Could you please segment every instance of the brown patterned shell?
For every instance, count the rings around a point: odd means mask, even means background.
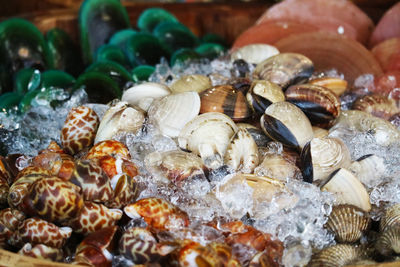
[[[40,167],[48,170],[52,174],[50,175],[56,176],[65,180],[68,180],[70,177],[74,168],[74,161],[73,157],[67,154],[63,153],[47,151],[43,151],[45,152],[39,154],[33,158],[32,163],[33,166]]]
[[[287,101],[293,103],[302,110],[309,119],[312,124],[324,128],[329,128],[333,123],[336,118],[340,115],[341,111],[340,105],[340,101],[337,95],[330,90],[324,87],[316,85],[308,84],[304,84],[300,85],[295,85],[288,88],[285,93]]]
[[[236,89],[231,85],[219,85],[206,90],[200,93],[201,105],[200,109],[200,113],[217,112],[224,113],[235,121],[242,121],[247,119],[251,117],[251,111],[247,104],[246,100],[245,95],[242,91]]]
[[[395,225],[385,229],[379,236],[375,244],[375,248],[379,251],[379,253],[385,256],[390,256],[394,254],[399,254],[400,252],[400,227],[399,225]]]
[[[338,96],[342,95],[346,90],[348,84],[346,80],[340,78],[332,77],[324,77],[315,79],[309,81],[310,84],[322,86],[332,91]]]
[[[313,267],[317,267],[321,266],[332,267],[343,266],[348,265],[356,261],[363,259],[362,248],[356,246],[345,244],[339,244],[324,249],[318,253],[314,254],[311,260],[307,266]]]
[[[72,219],[68,224],[75,232],[85,234],[92,233],[97,231],[103,228],[115,225],[120,218],[121,218],[123,214],[121,210],[115,209],[109,209],[104,205],[86,201],[78,216]]]
[[[63,127],[61,131],[61,142],[64,150],[70,154],[73,155],[85,148],[89,147],[93,144],[96,133],[99,123],[99,119],[96,113],[91,109],[87,107],[83,106],[79,106],[71,109],[67,117]]]
[[[81,188],[84,200],[92,201],[97,202],[105,202],[113,198],[113,191],[109,179],[100,166],[89,160],[76,160],[75,163],[75,168],[71,177],[69,181],[74,184]]]
[[[83,205],[83,198],[80,193],[80,188],[73,184],[65,181],[57,177],[48,177],[44,178],[41,178],[32,183],[32,184],[29,188],[29,194],[25,197],[20,209],[25,213],[32,216],[39,216],[51,222],[60,223],[64,222],[76,217]]]
[[[136,202],[125,207],[124,211],[129,217],[134,218],[143,218],[146,223],[154,230],[165,230],[182,227],[187,227],[189,224],[189,219],[187,214],[171,203],[163,199],[153,197],[149,198],[142,199]]]
[[[68,239],[71,235],[72,229],[68,227],[59,227],[54,224],[48,222],[44,220],[37,218],[30,218],[23,221],[19,226],[12,236],[10,240],[10,244],[17,246],[21,246],[26,243],[37,244],[43,244],[51,247],[58,248],[62,248]]]
[[[20,222],[24,220],[25,219],[25,215],[21,212],[15,209],[7,208],[0,211],[0,247],[4,247],[12,235],[13,233],[17,228]]]
[[[33,246],[29,243],[26,243],[18,252],[18,254],[31,257],[40,259],[44,259],[58,262],[63,261],[64,257],[64,253],[63,253],[62,249],[50,247],[43,244],[37,244]]]
[[[0,205],[4,205],[8,203],[7,202],[9,191],[9,186],[7,180],[6,180],[2,177],[0,177]]]
[[[100,158],[104,156],[106,156],[119,157],[123,159],[130,160],[130,156],[128,148],[122,143],[118,141],[114,140],[108,140],[97,143],[93,146],[86,155],[85,158],[86,159]]]
[[[7,161],[4,157],[0,156],[0,178],[1,180],[5,180],[8,184],[11,184],[13,182],[14,178],[13,174],[9,165]]]
[[[101,157],[93,158],[91,160],[99,165],[107,175],[110,179],[121,172],[121,171],[126,173],[132,177],[136,176],[138,174],[138,170],[136,166],[133,162],[123,159],[121,160],[109,155]]]
[[[368,229],[370,223],[370,219],[367,213],[362,210],[356,206],[343,204],[344,205],[340,205],[334,206],[326,224],[325,223],[325,227],[334,234],[337,241],[341,243],[352,243],[358,241],[361,237],[363,233]]]
[[[397,225],[400,226],[400,204],[396,204],[386,209],[384,216],[381,218],[380,225],[380,231],[383,232],[388,228],[392,227]]]
[[[371,114],[374,116],[387,120],[393,115],[400,111],[396,105],[395,100],[391,99],[386,96],[373,94],[374,95],[366,95],[357,99],[353,104],[352,109],[363,111]]]
[[[126,174],[121,174],[123,175],[118,175],[113,177],[111,181],[112,186],[114,190],[114,196],[112,200],[106,202],[106,206],[112,208],[122,208],[127,205],[134,202],[139,194],[137,182],[133,178]]]

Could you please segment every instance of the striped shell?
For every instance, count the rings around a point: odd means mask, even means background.
[[[37,244],[33,246],[29,243],[26,243],[18,252],[18,254],[26,256],[40,259],[44,259],[58,262],[63,261],[64,257],[64,253],[63,253],[62,249],[50,247],[43,244]]]
[[[63,127],[61,131],[61,142],[64,150],[70,154],[73,155],[85,148],[90,147],[93,143],[99,123],[99,119],[97,115],[93,110],[85,106],[81,106],[76,108],[71,109],[67,117]]]
[[[316,254],[314,254],[308,266],[313,267],[317,267],[321,266],[328,267],[335,267],[348,265],[357,261],[364,258],[363,257],[362,249],[363,248],[345,244],[338,244],[340,245],[335,245],[327,248],[323,250]]]
[[[333,92],[338,96],[342,95],[346,90],[348,84],[346,80],[334,77],[321,77],[323,78],[319,78],[311,80],[308,82],[311,84],[325,87]]]
[[[381,254],[385,256],[389,256],[393,254],[399,254],[400,252],[400,227],[399,225],[395,225],[387,228],[381,233],[376,241],[375,246],[375,247],[379,252]]]
[[[386,209],[384,216],[381,218],[380,225],[380,231],[383,232],[388,228],[395,226],[400,226],[400,204],[396,204]]]
[[[352,105],[352,109],[366,112],[374,116],[387,120],[392,116],[400,111],[396,105],[396,101],[386,96],[378,95],[375,94],[371,95],[366,95],[356,100]]]
[[[267,107],[273,103],[278,102],[285,101],[285,96],[281,88],[277,85],[269,81],[265,80],[254,80],[251,85],[251,89],[247,92],[246,97],[248,104],[254,112],[260,115],[264,114]]]

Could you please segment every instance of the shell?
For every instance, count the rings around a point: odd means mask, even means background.
[[[392,228],[396,226],[400,226],[400,204],[396,204],[386,209],[384,216],[381,218],[380,225],[380,232],[383,232],[390,228]]]
[[[373,154],[369,154],[363,156],[355,161],[354,160],[348,168],[364,185],[370,187],[379,184],[386,170],[386,167],[382,158]]]
[[[84,205],[80,211],[79,215],[71,220],[68,224],[75,232],[84,234],[84,235],[95,232],[103,228],[115,225],[121,218],[123,214],[122,210],[114,209],[109,209],[104,205],[86,201]]]
[[[281,53],[265,60],[258,64],[256,68],[253,73],[254,79],[260,79],[267,80],[276,84],[280,86],[284,91],[288,87],[293,84],[301,83],[308,80],[308,79],[314,71],[314,67],[312,61],[304,55],[293,53]]]
[[[307,266],[313,267],[322,266],[331,267],[344,266],[360,260],[365,258],[363,256],[362,248],[356,246],[344,244],[338,244],[340,245],[335,245],[324,249],[318,253],[313,255],[311,260]]]
[[[153,122],[158,128],[162,134],[171,137],[177,137],[184,126],[188,122],[198,115],[200,110],[200,98],[197,92],[184,92],[182,93],[174,94],[166,96],[160,99],[153,102],[148,111],[149,121]]]
[[[14,176],[8,162],[7,163],[7,159],[1,156],[0,157],[0,179],[4,179],[8,184],[12,184],[13,181],[15,177]]]
[[[139,193],[138,186],[137,182],[133,178],[126,174],[122,174],[120,175],[115,175],[111,180],[111,185],[114,191],[114,195],[113,199],[106,202],[106,206],[112,208],[121,208],[135,201]]]
[[[186,75],[181,77],[173,83],[170,87],[172,93],[194,92],[200,93],[205,90],[211,87],[212,87],[211,79],[208,77],[203,75],[197,74],[193,74],[191,75]]]
[[[393,115],[400,111],[396,105],[395,101],[385,96],[373,94],[374,95],[366,95],[359,98],[352,104],[352,109],[357,110],[363,111],[373,115],[374,116],[387,120]]]
[[[267,136],[264,133],[261,129],[254,126],[250,124],[244,123],[237,123],[236,126],[240,129],[242,128],[247,130],[252,137],[253,139],[256,143],[258,147],[263,147],[267,146],[268,142],[269,142],[273,141]]]
[[[251,64],[258,64],[263,61],[269,58],[278,54],[279,54],[279,50],[275,47],[271,45],[265,44],[251,44],[244,46],[233,51],[230,56],[231,60],[233,61],[237,60],[242,59]]]
[[[285,181],[289,178],[290,179],[301,179],[301,173],[300,169],[296,166],[294,162],[282,155],[278,154],[267,154],[264,158],[260,165],[255,168],[254,175],[271,177],[280,180]]]
[[[255,167],[258,165],[259,161],[258,149],[257,145],[252,137],[249,132],[245,129],[239,129],[232,137],[230,144],[228,145],[224,156],[224,160],[225,164],[231,167],[236,171],[240,171],[244,173],[252,173]]]
[[[5,178],[0,177],[0,205],[3,205],[7,204],[8,200],[9,190],[9,186],[7,180],[3,179]]]
[[[128,148],[122,143],[118,141],[114,140],[107,140],[98,143],[91,148],[84,158],[87,159],[101,158],[105,156],[110,156],[123,159],[130,160],[131,156],[130,156]]]
[[[251,111],[247,104],[245,96],[243,92],[235,89],[232,85],[218,85],[204,91],[200,94],[201,104],[200,113],[214,112],[218,112],[223,113],[230,117],[233,121],[242,121],[248,119],[251,115]]]
[[[33,246],[29,243],[26,243],[18,252],[18,254],[31,257],[40,259],[44,259],[58,262],[63,261],[64,257],[64,254],[62,250],[63,249],[55,248],[41,244],[37,244]]]
[[[304,148],[301,154],[301,162],[304,180],[310,182],[326,179],[331,173],[340,168],[347,168],[351,163],[351,159],[350,152],[346,145],[338,138],[327,137],[323,138],[313,138]]]
[[[358,179],[349,171],[345,169],[341,168],[331,174],[327,181],[321,188],[322,191],[327,191],[333,193],[335,196],[338,204],[351,204],[367,212],[371,210],[370,198],[366,189]]]
[[[93,110],[85,106],[81,106],[76,108],[71,109],[67,116],[63,127],[61,131],[61,142],[64,150],[70,154],[73,155],[85,148],[90,147],[93,143],[99,122],[99,119],[97,115]]]
[[[37,156],[33,158],[32,163],[33,166],[40,167],[49,170],[51,175],[56,176],[65,180],[68,180],[70,177],[74,168],[74,160],[72,156],[63,152],[54,152],[46,150],[37,155]]]
[[[247,92],[246,97],[248,104],[254,112],[261,115],[265,112],[266,108],[273,103],[278,102],[285,101],[285,96],[281,88],[276,84],[269,81],[263,80],[254,80],[251,85],[251,89]]]
[[[321,77],[323,78],[318,78],[310,80],[309,84],[321,86],[326,88],[330,90],[336,94],[337,96],[341,96],[347,89],[348,83],[346,80],[340,78],[334,77]]]
[[[338,205],[333,207],[332,211],[325,226],[328,230],[334,233],[336,240],[340,243],[352,243],[358,241],[361,237],[363,233],[368,229],[370,223],[370,219],[367,213],[355,206],[351,205]]]
[[[323,138],[328,136],[329,132],[328,130],[315,126],[312,126],[313,132],[315,138]]]
[[[0,247],[4,247],[7,242],[10,238],[13,233],[17,228],[21,221],[25,220],[25,215],[21,212],[15,209],[7,208],[0,211]]]
[[[21,246],[26,243],[37,244],[44,244],[44,245],[56,248],[62,248],[72,233],[72,229],[68,227],[59,227],[54,224],[48,222],[44,220],[37,218],[30,218],[25,220],[20,224],[18,228],[14,233],[9,241],[13,245],[17,246]]]
[[[381,254],[385,256],[390,256],[393,254],[399,254],[400,252],[400,226],[398,225],[393,225],[395,226],[388,227],[381,233],[376,241],[375,246],[375,247],[379,252]]]
[[[183,211],[169,202],[165,200],[158,198],[146,198],[138,201],[133,204],[128,205],[124,208],[124,212],[131,218],[143,218],[146,223],[154,230],[165,230],[186,227],[189,225],[189,219],[187,214]]]
[[[237,130],[237,127],[233,121],[227,116],[221,113],[213,112],[201,114],[190,121],[184,126],[179,135],[178,142],[181,149],[188,150],[200,156],[207,167],[213,169],[222,166],[225,152],[231,138]]]
[[[302,110],[309,119],[312,124],[324,128],[328,128],[332,125],[334,121],[340,114],[341,110],[339,98],[330,90],[324,87],[316,85],[306,84],[300,85],[295,85],[288,88],[285,92],[286,100],[294,104]]]
[[[171,94],[170,89],[166,86],[161,84],[146,82],[148,83],[143,83],[139,85],[136,85],[128,89],[124,92],[122,96],[121,101],[127,102],[131,105],[135,106],[139,106],[141,108],[145,111],[147,111],[151,104],[154,99],[160,98],[165,96]]]
[[[123,101],[117,103],[106,111],[102,119],[98,128],[96,136],[94,142],[97,143],[101,141],[112,139],[112,137],[120,132],[127,132],[135,134],[141,129],[145,119],[144,113],[140,110],[133,107],[129,106],[127,102],[121,102]]]
[[[300,109],[294,105],[288,102],[278,102],[272,104],[265,110],[265,114],[260,119],[261,126],[266,135],[276,141],[281,142],[285,145],[292,148],[300,149],[313,138],[313,133],[310,121]]]
[[[201,179],[206,180],[208,173],[208,171],[201,158],[194,154],[178,150],[171,150],[173,151],[159,152],[153,152],[146,156],[145,160],[145,164],[146,168],[154,177],[162,180],[166,178],[170,181],[179,186],[186,181],[192,179]]]

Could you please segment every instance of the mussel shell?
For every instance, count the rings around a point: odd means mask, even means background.
[[[263,114],[268,106],[273,103],[278,102],[285,101],[285,96],[282,90],[279,86],[274,83],[264,80],[254,80],[251,85],[250,90],[246,93],[246,98],[249,105],[254,112],[258,114]]]
[[[278,84],[284,91],[289,86],[293,84],[301,83],[307,81],[314,71],[314,67],[313,63],[310,59],[303,55],[295,53],[281,53],[265,60],[258,64],[256,68],[253,73],[254,78],[266,80]]]
[[[387,120],[393,115],[399,112],[399,110],[394,100],[388,97],[380,95],[375,94],[363,96],[357,99],[352,105],[352,109],[357,110],[363,111],[371,114],[377,117]]]
[[[206,90],[200,93],[201,105],[200,109],[200,113],[215,112],[220,112],[225,114],[231,118],[235,121],[242,121],[247,119],[251,116],[251,112],[248,106],[243,92],[239,90],[234,89],[234,87],[230,85],[219,85]]]
[[[333,123],[333,122],[340,114],[341,110],[339,98],[330,90],[321,86],[309,84],[304,84],[302,85],[295,85],[290,87],[285,91],[286,101],[290,102],[294,104],[302,110],[309,119],[312,124],[321,127],[325,127],[329,128]]]

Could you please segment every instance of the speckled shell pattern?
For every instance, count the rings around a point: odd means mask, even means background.
[[[52,261],[56,261],[58,262],[63,260],[64,256],[62,249],[56,248],[55,248],[41,244],[37,244],[33,246],[29,243],[28,243],[24,245],[25,246],[18,251],[18,254],[35,258],[51,260]]]
[[[33,166],[41,167],[49,171],[53,175],[63,179],[67,181],[70,177],[74,168],[74,160],[72,156],[63,152],[59,153],[59,152],[46,151],[39,154],[33,158],[32,162]]]
[[[118,177],[115,177],[119,180],[116,183],[114,190],[114,196],[112,200],[106,202],[106,206],[110,208],[122,208],[127,205],[134,202],[139,194],[139,190],[137,182],[133,179],[133,178],[126,174],[123,174]]]
[[[99,119],[96,113],[91,109],[87,107],[83,106],[78,106],[80,107],[72,108],[67,117],[63,127],[61,131],[61,142],[64,150],[69,154],[73,155],[85,148],[89,147],[93,144],[96,133],[99,123]]]
[[[25,219],[25,215],[21,212],[15,209],[7,208],[0,211],[0,247],[4,247],[14,232],[17,228],[20,222],[24,220]]]

